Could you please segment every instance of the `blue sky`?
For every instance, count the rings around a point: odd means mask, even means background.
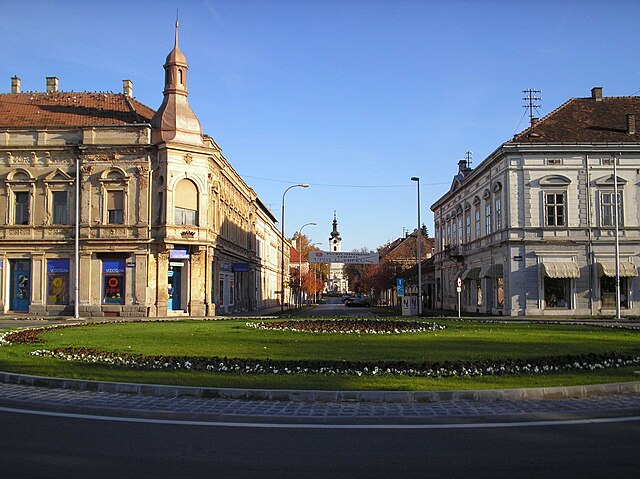
[[[156,110],[162,101],[164,59],[172,47],[176,6],[180,11],[180,44],[189,64],[189,100],[205,131],[216,140],[228,160],[279,218],[282,194],[290,184],[310,182],[311,188],[290,190],[286,198],[286,232],[289,237],[306,222],[318,223],[303,230],[306,235],[326,248],[335,209],[345,251],[364,248],[374,249],[416,227],[416,186],[409,178],[420,176],[422,218],[431,234],[434,226],[429,206],[447,191],[465,151],[472,151],[475,165],[527,125],[521,90],[528,88],[542,89],[542,117],[572,97],[588,97],[593,86],[603,86],[605,96],[628,96],[640,92],[639,27],[640,1],[363,1],[205,0],[195,1],[22,1],[3,4],[0,56],[0,91],[9,92],[11,75],[20,76],[23,90],[44,91],[45,76],[59,76],[61,91],[121,91],[123,78],[133,80],[135,98]]]

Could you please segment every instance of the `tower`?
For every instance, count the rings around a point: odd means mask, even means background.
[[[327,291],[330,292],[342,293],[347,292],[348,288],[347,282],[344,276],[342,263],[330,263],[329,272],[329,277],[327,283]],[[333,228],[330,234],[329,242],[330,252],[341,252],[341,239],[340,234],[338,231],[338,224],[336,214],[334,210]]]

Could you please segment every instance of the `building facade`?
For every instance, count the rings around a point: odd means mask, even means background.
[[[345,277],[344,272],[344,263],[330,263],[326,286],[326,291],[332,293],[346,293],[349,288],[348,281]],[[334,217],[332,225],[332,231],[329,238],[329,250],[332,252],[341,252],[341,237],[338,228],[337,216],[334,211]]]
[[[188,102],[187,62],[178,45],[177,25],[174,46],[166,59],[163,101],[157,112],[134,99],[131,80],[124,80],[121,94],[60,92],[57,78],[48,78],[46,93],[20,93],[20,80],[13,77],[11,93],[0,95],[0,177],[4,190],[0,203],[7,213],[0,220],[0,312],[7,314],[107,316],[203,316],[252,310],[279,304],[280,234],[275,226],[275,217],[230,165],[213,139],[204,133]]]
[[[640,138],[634,124],[640,113],[640,97],[602,97],[602,88],[596,87],[588,98],[573,98],[541,120],[534,120],[528,129],[503,144],[473,170],[462,160],[450,190],[431,206],[435,220],[436,254],[435,258],[436,308],[457,309],[457,279],[462,281],[461,311],[501,315],[586,316],[613,315],[616,311],[616,276],[620,278],[620,302],[623,315],[637,315],[640,311],[640,282],[638,276],[640,261]],[[619,271],[616,275],[616,249],[619,257]]]

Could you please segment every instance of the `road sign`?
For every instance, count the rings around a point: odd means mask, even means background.
[[[457,277],[457,288],[461,288],[462,284],[462,280],[461,277]]]

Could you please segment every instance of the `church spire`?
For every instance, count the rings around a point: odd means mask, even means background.
[[[151,123],[154,130],[154,142],[165,142],[172,141],[203,146],[202,129],[199,121],[193,112],[188,102],[187,75],[188,65],[185,57],[178,45],[178,21],[176,17],[174,44],[173,48],[166,58],[164,66],[165,72],[164,98],[162,104],[154,116]]]
[[[338,224],[337,219],[336,212],[334,209],[333,229],[330,236],[330,240],[335,239],[341,240],[340,235],[337,228]]]

